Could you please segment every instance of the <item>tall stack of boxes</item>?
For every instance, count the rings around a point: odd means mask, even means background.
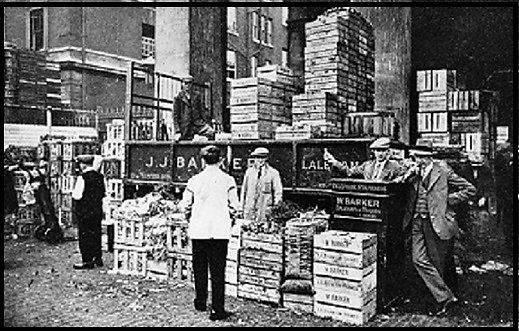
[[[376,255],[377,238],[376,234],[336,231],[328,231],[314,236],[314,264],[313,268],[315,293],[314,300],[314,315],[322,317],[329,317],[352,324],[361,325],[370,320],[376,313],[377,282]]]
[[[114,210],[119,207],[124,199],[124,188],[123,181],[125,169],[124,119],[115,119],[110,123],[106,123],[107,135],[107,140],[103,142],[102,149],[103,162],[102,165],[102,172],[105,178],[106,198],[104,201],[105,207],[105,216],[102,223],[102,237],[103,249],[108,250],[112,250],[113,237],[114,233]]]
[[[249,140],[252,139],[273,139],[277,127],[284,124],[290,124],[292,120],[291,116],[290,107],[291,98],[295,92],[295,79],[291,72],[288,68],[284,68],[277,66],[268,66],[266,67],[258,68],[258,77],[250,78],[235,79],[231,83],[230,112],[231,130],[233,139]]]
[[[4,235],[5,233],[5,225],[8,224],[13,226],[9,234],[15,234],[20,238],[25,238],[32,237],[37,226],[41,224],[41,215],[39,206],[33,201],[25,201],[23,191],[29,183],[29,179],[28,174],[24,171],[15,171],[13,173],[14,187],[16,192],[19,208],[17,213],[11,216],[12,218],[12,222],[4,222]]]
[[[489,144],[490,118],[494,104],[492,92],[476,90],[463,90],[458,88],[458,79],[456,70],[444,69],[437,70],[423,70],[417,71],[418,113],[418,132],[420,136],[438,146],[445,145],[462,145],[471,158],[480,159],[489,153]]]
[[[49,165],[48,173],[49,175],[49,187],[52,201],[53,201],[60,225],[63,229],[66,237],[77,238],[77,226],[73,210],[72,192],[79,174],[77,171],[77,166],[75,159],[78,155],[87,154],[100,154],[99,142],[92,140],[49,140],[41,143],[39,149],[43,155],[48,147]]]
[[[4,104],[16,104],[18,99],[17,93],[18,71],[18,64],[16,50],[14,46],[4,43]]]
[[[328,10],[316,20],[306,24],[305,71],[305,94],[294,96],[292,105],[293,117],[292,128],[280,128],[276,139],[305,138],[334,138],[348,136],[386,136],[392,134],[394,114],[381,113],[374,111],[374,97],[375,85],[374,81],[375,63],[374,55],[375,49],[373,27],[360,13],[350,8],[341,8]]]

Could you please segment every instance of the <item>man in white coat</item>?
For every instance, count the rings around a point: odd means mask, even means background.
[[[245,219],[261,222],[265,221],[267,217],[270,213],[272,208],[282,202],[283,190],[280,174],[276,169],[269,165],[267,161],[269,154],[269,149],[262,147],[257,147],[250,155],[254,160],[253,166],[248,168],[245,174],[242,186],[241,199],[243,214]]]
[[[203,171],[189,179],[183,195],[182,205],[185,211],[186,218],[189,223],[188,234],[192,242],[192,259],[195,282],[195,290],[196,294],[194,302],[195,309],[199,311],[206,311],[208,280],[208,267],[211,274],[212,298],[212,311],[210,315],[210,320],[221,320],[230,316],[229,312],[225,311],[225,298],[224,294],[226,261],[228,242],[231,237],[231,226],[239,207],[237,188],[234,178],[222,171],[219,166],[220,156],[220,151],[218,147],[211,145],[201,149],[201,155],[205,165]]]

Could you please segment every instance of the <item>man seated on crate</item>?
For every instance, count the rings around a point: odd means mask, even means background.
[[[43,240],[51,244],[56,244],[64,242],[64,235],[57,218],[53,202],[45,178],[46,170],[48,165],[46,161],[41,160],[38,165],[38,169],[35,169],[29,172],[31,186],[34,192],[36,203],[40,208],[40,211],[43,217],[44,222],[35,229],[35,237],[40,240]]]
[[[82,257],[82,263],[74,264],[74,269],[91,269],[96,266],[103,267],[102,257],[101,240],[101,223],[103,216],[103,210],[102,201],[105,195],[105,191],[104,176],[94,169],[94,155],[80,155],[76,159],[80,167],[81,174],[77,179],[72,195],[75,202],[73,208],[78,224],[79,246]]]
[[[403,171],[401,164],[398,161],[390,159],[391,155],[391,139],[386,137],[376,139],[370,146],[370,149],[373,153],[375,157],[374,160],[369,160],[357,166],[352,167],[348,167],[348,165],[337,160],[335,158],[326,148],[324,152],[324,160],[339,171],[342,174],[348,177],[361,177],[365,179],[380,181],[390,181],[401,175]]]
[[[185,140],[192,140],[197,135],[206,137],[210,140],[214,140],[215,130],[208,124],[204,114],[204,109],[201,101],[199,97],[197,97],[192,88],[193,76],[187,75],[182,80],[181,90],[175,98],[173,111],[174,127],[175,134],[174,137],[174,141]]]
[[[194,305],[196,310],[205,312],[208,293],[208,267],[211,275],[212,297],[212,311],[210,315],[210,320],[221,320],[229,317],[230,313],[225,310],[225,279],[226,259],[229,239],[231,238],[231,227],[239,206],[236,183],[233,177],[222,171],[219,166],[220,156],[220,149],[213,145],[202,148],[201,154],[205,167],[203,171],[189,179],[183,195],[182,206],[189,224],[188,235],[192,242],[192,260],[195,283],[195,293]]]

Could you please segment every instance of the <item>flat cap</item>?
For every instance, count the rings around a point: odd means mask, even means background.
[[[269,150],[266,148],[262,147],[258,147],[249,155],[252,157],[267,157],[269,154]]]
[[[76,161],[80,163],[89,164],[93,164],[94,160],[94,155],[80,155],[76,157]]]
[[[203,147],[200,152],[200,155],[203,156],[214,155],[218,155],[220,154],[220,150],[217,146],[213,145],[209,145],[204,147]]]
[[[391,139],[387,137],[382,137],[377,139],[370,145],[370,149],[389,149],[391,146]]]
[[[185,75],[184,75],[181,77],[183,82],[192,82],[194,80],[193,76],[192,76],[188,74],[187,74]]]

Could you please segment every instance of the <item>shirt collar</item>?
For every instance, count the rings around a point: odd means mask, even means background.
[[[428,173],[429,174],[433,167],[433,162],[432,162],[424,168],[424,172],[423,177],[427,177]]]
[[[86,167],[84,171],[84,173],[91,171],[96,171],[96,169],[92,167]]]

